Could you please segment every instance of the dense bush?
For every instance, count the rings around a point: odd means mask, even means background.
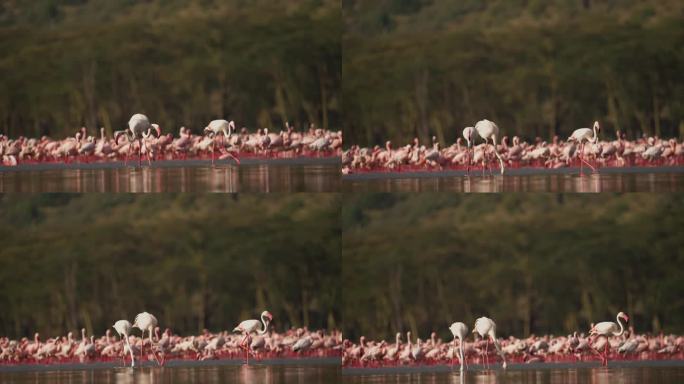
[[[684,136],[684,52],[684,3],[680,1],[592,0],[513,1],[509,0],[469,1],[433,0],[410,2],[399,0],[362,1],[346,0],[344,4],[345,32],[343,40],[343,106],[346,144],[379,144],[389,139],[404,143],[417,136],[426,142],[433,135],[452,143],[464,128],[485,117],[496,121],[504,134],[521,136],[529,140],[539,136],[547,140],[555,134],[566,136],[578,127],[590,127],[595,119],[603,122],[605,138],[615,138],[615,129],[621,129],[631,138],[643,135]]]
[[[343,205],[343,327],[346,337],[356,338],[362,334],[368,337],[392,339],[395,332],[411,330],[413,334],[424,338],[434,329],[444,338],[451,337],[447,327],[454,321],[464,321],[472,326],[474,319],[485,314],[496,321],[498,335],[526,336],[530,334],[587,332],[591,323],[614,319],[619,310],[625,311],[638,332],[655,331],[684,332],[684,236],[684,200],[683,196],[646,194],[581,196],[567,195],[533,195],[463,196],[424,193],[417,195],[368,195],[346,196]]]
[[[256,318],[266,307],[274,314],[276,329],[307,325],[313,329],[338,327],[341,316],[339,197],[324,194],[262,197],[240,195],[235,197],[182,195],[116,196],[88,194],[84,195],[38,195],[29,197],[5,196],[0,199],[0,336],[31,336],[35,330],[48,337],[84,327],[100,335],[118,319],[131,319],[144,309],[156,315],[161,325],[185,334],[207,328],[215,331],[233,328],[241,319]]]

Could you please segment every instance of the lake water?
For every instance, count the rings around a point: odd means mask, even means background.
[[[10,170],[0,171],[0,192],[31,192],[35,193],[52,192],[337,192],[340,188],[340,169],[338,164],[243,164],[239,166],[223,164],[214,167],[203,165],[196,166],[132,167],[86,168],[64,167],[50,167],[46,169],[29,168],[21,170]]]
[[[300,366],[282,365],[209,365],[207,366],[171,367],[118,368],[82,370],[65,370],[53,371],[45,370],[25,372],[0,372],[0,383],[7,384],[54,384],[109,383],[114,384],[197,383],[207,384],[226,383],[280,383],[285,384],[326,383],[338,383],[342,380],[339,366],[331,365],[304,365]]]
[[[458,371],[452,372],[437,372],[433,373],[425,372],[387,374],[373,375],[343,375],[343,383],[369,384],[371,383],[380,384],[421,383],[440,384],[493,383],[502,384],[641,384],[667,384],[684,383],[684,367],[632,367],[606,368],[533,369],[482,371],[468,371],[462,376]]]
[[[357,175],[343,177],[342,188],[344,192],[436,192],[440,191],[457,192],[615,192],[684,192],[684,172],[651,172],[647,169],[642,172],[607,172],[584,176],[568,173],[524,173],[501,176],[474,176],[452,175],[448,173],[422,174],[385,176],[379,175]]]

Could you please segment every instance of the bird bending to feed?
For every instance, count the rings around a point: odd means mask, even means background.
[[[488,360],[487,355],[488,349],[489,339],[491,339],[495,347],[497,352],[503,361],[503,368],[505,369],[507,366],[506,360],[498,341],[496,338],[496,325],[492,319],[485,317],[481,317],[476,320],[474,327],[473,333],[476,333],[486,340],[485,350],[483,353],[483,357],[485,365],[488,365]]]
[[[273,318],[269,311],[266,310],[261,313],[261,321],[254,319],[244,320],[233,329],[233,332],[241,332],[244,336],[241,345],[245,350],[246,354],[247,364],[249,364],[249,347],[251,339],[250,333],[256,333],[260,335],[267,333],[269,325]]]
[[[619,312],[616,317],[617,324],[611,321],[601,322],[593,326],[590,331],[590,336],[595,336],[597,339],[601,337],[605,338],[605,343],[603,356],[597,351],[596,351],[602,358],[603,365],[607,365],[608,359],[608,349],[609,347],[608,336],[621,336],[624,332],[624,328],[621,319],[626,323],[629,321],[629,317],[623,312]]]
[[[134,114],[128,122],[129,128],[126,130],[122,130],[114,132],[114,139],[116,144],[118,145],[118,140],[121,136],[125,136],[127,138],[129,145],[128,151],[126,155],[125,164],[126,164],[132,147],[131,144],[137,140],[138,144],[139,159],[138,166],[141,166],[143,139],[149,138],[154,130],[158,139],[161,135],[161,131],[159,125],[150,123],[149,119],[144,114]],[[151,165],[150,151],[147,151],[148,165]]]
[[[454,322],[449,328],[451,332],[454,337],[454,342],[458,337],[459,341],[459,352],[460,366],[460,370],[463,371],[465,362],[464,353],[464,339],[467,337],[468,329],[467,325],[461,322]]]
[[[498,152],[497,147],[497,139],[499,135],[499,127],[493,122],[486,119],[476,122],[475,129],[479,137],[483,139],[485,143],[485,151],[487,146],[488,141],[491,140],[493,144],[493,148],[494,152],[500,163],[501,175],[503,175],[505,170],[504,162],[501,156]],[[483,177],[486,158],[486,151],[483,160]]]
[[[212,140],[212,165],[214,164],[215,152],[215,139],[217,134],[221,133],[223,134],[222,141],[222,147],[226,146],[225,145],[225,140],[230,139],[232,133],[235,129],[235,124],[233,120],[229,121],[220,119],[222,120],[214,120],[210,122],[208,126],[204,130],[204,134],[209,136]],[[228,152],[227,151],[226,155],[236,161],[237,165],[241,162],[233,155]]]
[[[477,136],[477,132],[474,127],[469,126],[463,129],[462,133],[463,137],[466,141],[467,145],[466,153],[467,159],[467,173],[469,176],[469,170],[472,160],[473,143]]]
[[[141,355],[141,362],[142,360],[143,351],[144,345],[144,338],[145,330],[149,332],[150,347],[157,362],[159,365],[159,361],[157,358],[153,348],[153,343],[152,334],[154,330],[158,323],[156,317],[151,314],[147,312],[143,312],[138,314],[135,318],[134,323],[132,327],[139,328],[142,332],[140,353]]]
[[[125,345],[127,346],[130,353],[131,359],[131,367],[135,367],[134,355],[131,347],[129,343],[129,337],[130,331],[132,327],[131,323],[127,320],[119,320],[112,326],[117,332],[121,338],[125,341]],[[125,363],[125,354],[124,356],[124,365]]]
[[[582,173],[582,163],[583,163],[590,167],[592,171],[596,171],[594,167],[588,162],[584,158],[584,146],[586,142],[594,144],[598,142],[598,134],[600,131],[600,126],[598,121],[595,121],[592,128],[581,128],[574,131],[568,139],[568,141],[574,141],[580,145],[578,156],[580,159],[580,176]]]

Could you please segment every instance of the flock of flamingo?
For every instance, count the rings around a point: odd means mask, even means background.
[[[368,341],[361,335],[358,345],[346,339],[343,342],[343,367],[366,367],[371,368],[407,365],[455,365],[458,360],[461,371],[471,363],[476,363],[488,368],[492,362],[500,360],[504,370],[509,362],[524,363],[600,361],[602,365],[607,365],[609,359],[632,360],[683,359],[684,355],[684,337],[671,335],[636,335],[631,327],[628,331],[622,321],[628,323],[629,317],[621,311],[616,317],[616,322],[607,321],[594,324],[587,335],[575,332],[571,335],[554,337],[549,335],[538,337],[498,339],[496,335],[496,324],[491,318],[483,317],[477,319],[472,332],[476,338],[472,343],[467,342],[468,326],[461,322],[455,322],[449,328],[453,336],[452,342],[444,342],[436,337],[436,333],[432,332],[430,339],[425,342],[418,338],[415,344],[411,339],[411,332],[407,332],[407,343],[402,343],[401,333],[397,333],[394,344],[383,341]]]
[[[210,157],[213,165],[216,159],[233,159],[238,165],[240,156],[257,157],[305,157],[338,156],[342,145],[342,132],[325,130],[318,128],[311,124],[306,132],[298,132],[287,122],[285,129],[278,132],[269,132],[268,128],[259,129],[254,133],[250,133],[244,127],[237,133],[234,121],[220,120],[213,120],[204,129],[201,135],[195,135],[186,127],[180,127],[178,137],[174,137],[172,133],[163,134],[160,125],[153,123],[144,114],[134,114],[129,121],[127,129],[114,132],[113,137],[106,137],[104,128],[100,128],[100,137],[91,136],[84,126],[72,136],[58,141],[45,136],[38,139],[22,137],[12,139],[0,134],[0,157],[4,166],[15,166],[20,163],[122,161],[126,163],[132,154],[138,154],[138,166],[142,166],[143,156],[150,165],[153,160],[166,159],[202,159]]]
[[[341,334],[336,331],[329,334],[322,331],[310,331],[305,328],[291,329],[283,333],[277,333],[268,329],[273,318],[269,311],[263,311],[260,320],[252,319],[243,321],[234,328],[232,333],[227,332],[211,333],[205,330],[202,334],[184,337],[173,335],[168,328],[161,334],[156,317],[148,312],[142,312],[135,317],[133,325],[127,320],[116,321],[112,327],[120,337],[117,341],[108,328],[103,337],[87,336],[85,328],[81,330],[81,340],[75,340],[71,331],[65,336],[50,338],[43,342],[37,332],[33,339],[11,340],[7,338],[0,338],[0,364],[60,364],[77,362],[84,363],[99,361],[122,361],[122,365],[128,365],[127,359],[130,359],[130,366],[135,367],[136,361],[155,361],[159,366],[170,360],[240,359],[245,358],[248,365],[250,356],[257,359],[268,358],[327,357],[340,356],[342,347]],[[141,331],[141,338],[131,334],[135,327]]]
[[[514,136],[509,144],[508,136],[501,137],[499,129],[495,123],[485,119],[476,123],[474,127],[466,127],[455,143],[443,149],[434,135],[431,146],[422,145],[417,137],[412,143],[396,148],[387,140],[385,147],[361,148],[355,144],[342,153],[342,173],[389,171],[394,172],[424,170],[465,169],[468,174],[474,165],[481,164],[482,174],[489,168],[491,160],[496,159],[503,175],[506,167],[516,168],[523,167],[561,168],[575,166],[580,166],[580,175],[585,165],[595,172],[598,166],[626,167],[679,165],[684,164],[684,146],[675,139],[664,140],[658,137],[645,137],[630,141],[618,130],[615,140],[599,140],[600,126],[597,120],[591,128],[581,128],[574,131],[565,142],[555,136],[550,144],[537,138],[535,143],[527,143]]]

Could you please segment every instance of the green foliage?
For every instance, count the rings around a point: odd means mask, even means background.
[[[637,332],[684,332],[684,236],[684,200],[683,196],[645,194],[580,196],[572,195],[524,195],[462,196],[423,193],[414,195],[347,195],[343,202],[342,270],[344,337],[357,339],[361,334],[371,338],[392,339],[395,332],[411,330],[415,336],[425,337],[435,330],[442,338],[451,338],[448,327],[453,321],[464,321],[472,326],[477,317],[484,315],[496,320],[498,334],[524,336],[534,333],[568,333],[576,330],[587,331],[592,322],[611,320],[619,310],[627,311]]]
[[[365,145],[382,143],[387,139],[405,143],[416,136],[427,142],[434,133],[441,140],[454,141],[464,128],[485,117],[496,121],[504,135],[518,135],[529,140],[538,136],[569,135],[574,129],[590,126],[596,118],[604,123],[604,137],[613,138],[618,128],[630,137],[655,134],[668,137],[684,135],[684,51],[678,48],[684,46],[684,3],[676,0],[550,1],[473,0],[463,1],[439,0],[416,2],[408,9],[401,0],[344,1],[343,107],[346,142]]]
[[[198,133],[212,118],[227,118],[235,120],[239,127],[282,127],[287,119],[299,127],[311,121],[326,128],[340,127],[339,94],[341,75],[341,16],[339,4],[329,0],[255,1],[246,6],[244,1],[166,1],[95,0],[91,1],[57,1],[5,2],[0,10],[0,74],[0,132],[11,136],[70,135],[83,124],[92,130],[103,125],[109,132],[123,128],[133,113],[145,113],[163,129],[176,131],[182,124]]]
[[[241,320],[257,317],[266,307],[274,314],[278,330],[305,325],[315,329],[337,327],[341,318],[339,198],[334,195],[295,194],[276,197],[188,195],[43,195],[25,197],[5,195],[0,200],[0,280],[0,335],[29,336],[36,330],[49,337],[84,327],[100,335],[118,319],[130,319],[145,309],[157,316],[161,326],[186,334],[207,328],[213,330],[231,329]]]

